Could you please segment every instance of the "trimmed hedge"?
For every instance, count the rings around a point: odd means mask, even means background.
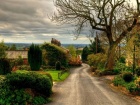
[[[45,75],[38,74],[33,72],[28,72],[26,73],[13,73],[6,75],[6,84],[10,86],[12,90],[26,88],[30,88],[34,90],[40,94],[44,95],[48,97],[51,95],[52,91],[52,83],[49,77]]]
[[[53,66],[55,66],[55,63],[58,61],[60,61],[62,66],[66,67],[64,66],[66,66],[68,61],[68,55],[69,57],[68,53],[69,54],[67,50],[61,47],[57,46],[53,44],[45,43],[46,44],[42,45],[42,48],[46,50],[47,55],[46,59],[48,60],[48,65]]]

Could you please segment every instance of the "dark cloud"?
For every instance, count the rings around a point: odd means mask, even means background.
[[[66,39],[70,41],[71,41],[72,37],[73,37],[72,32],[74,29],[75,28],[70,25],[65,25],[59,26],[54,23],[52,23],[48,17],[49,16],[51,17],[55,9],[54,5],[53,4],[53,0],[0,0],[0,41],[2,38],[6,42],[10,41],[10,42],[14,41],[13,42],[17,41],[18,42],[39,42],[43,43],[45,41],[49,41],[53,37],[60,39],[63,43],[64,40],[64,43]]]

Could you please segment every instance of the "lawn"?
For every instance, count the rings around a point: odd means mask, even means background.
[[[54,70],[55,69],[51,70],[39,71],[39,72],[43,74],[43,71],[45,73],[46,72],[50,73],[52,77],[53,81],[58,82],[64,81],[69,75],[69,72],[64,72],[60,77],[59,79],[58,77],[58,73],[60,73],[62,71]],[[23,70],[17,70],[16,72],[25,73],[29,71]],[[37,72],[38,72],[38,71],[37,70]]]
[[[54,71],[48,71],[46,72],[50,73],[53,79],[53,81],[57,81],[58,82],[63,81],[69,76],[69,72],[66,72],[59,77],[61,78],[58,78],[58,73],[62,72],[60,71],[52,70]]]

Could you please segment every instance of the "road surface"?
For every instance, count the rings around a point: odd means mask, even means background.
[[[80,67],[78,67],[71,70],[71,74],[65,81],[60,83],[54,84],[53,89],[54,94],[52,95],[53,101],[50,103],[46,105],[140,105],[137,101],[133,100],[132,98],[121,93],[111,89],[102,77],[93,77],[88,74],[89,65],[84,64]]]

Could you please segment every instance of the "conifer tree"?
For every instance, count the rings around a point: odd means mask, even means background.
[[[36,71],[40,69],[42,62],[42,52],[38,45],[36,45],[32,44],[29,49],[28,54],[28,61],[30,65],[31,69],[31,70],[35,70]]]

